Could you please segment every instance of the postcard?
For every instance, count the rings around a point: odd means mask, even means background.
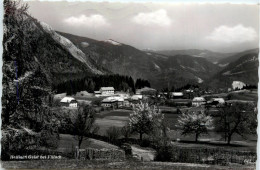
[[[6,169],[109,169],[252,169],[256,169],[257,151],[257,104],[258,100],[259,8],[258,1],[231,1],[195,0],[183,1],[175,0],[171,1],[141,0],[128,1],[124,0],[72,0],[64,1],[4,0],[2,59],[2,87],[1,166]]]

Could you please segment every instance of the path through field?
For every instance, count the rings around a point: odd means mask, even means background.
[[[139,146],[132,145],[131,148],[132,148],[132,152],[133,156],[135,156],[139,159],[145,161],[152,161],[154,160],[156,155],[156,151],[150,148],[149,149],[145,148],[137,147]]]

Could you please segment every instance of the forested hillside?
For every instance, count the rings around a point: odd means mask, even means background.
[[[86,37],[82,37],[66,33],[58,32],[61,35],[67,38],[72,42],[88,56],[99,65],[105,68],[115,74],[118,74],[130,76],[135,80],[139,78],[145,79],[150,82],[152,87],[161,90],[162,88],[174,86],[176,87],[180,87],[188,83],[201,83],[216,73],[221,69],[219,66],[207,61],[207,59],[188,55],[177,55],[174,57],[156,53],[142,51],[132,46],[111,40],[107,40],[101,41],[91,39]]]
[[[69,80],[73,80],[76,76],[62,76],[67,74],[74,75],[85,76],[90,75],[103,74],[106,72],[100,67],[94,65],[90,59],[84,55],[80,55],[80,50],[73,48],[70,41],[56,34],[46,26],[30,16],[27,12],[28,6],[25,4],[20,4],[18,1],[4,0],[4,9],[5,11],[3,23],[4,28],[3,43],[3,65],[2,69],[3,75],[2,86],[3,84],[2,107],[2,154],[2,159],[8,158],[8,154],[22,153],[24,149],[41,147],[55,147],[57,143],[55,143],[57,136],[57,122],[54,121],[50,108],[50,104],[53,93],[52,88],[53,84]]]

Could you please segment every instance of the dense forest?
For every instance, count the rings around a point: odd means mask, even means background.
[[[135,93],[135,90],[138,89],[145,87],[150,87],[150,85],[149,81],[141,79],[137,79],[135,83],[133,79],[131,76],[125,76],[116,74],[114,75],[102,75],[90,77],[89,76],[82,78],[72,80],[61,83],[57,85],[53,85],[53,91],[56,93],[67,93],[67,95],[75,94],[80,91],[87,91],[91,93],[100,89],[100,87],[106,87],[110,86],[114,87],[116,91],[126,91],[130,92]]]

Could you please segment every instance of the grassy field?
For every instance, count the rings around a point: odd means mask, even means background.
[[[231,164],[227,166],[211,165],[202,164],[186,163],[161,162],[143,162],[129,159],[124,161],[118,162],[111,161],[107,160],[54,160],[41,160],[19,161],[2,161],[1,164],[2,168],[9,169],[38,169],[79,169],[83,170],[98,169],[102,170],[109,169],[145,169],[149,170],[152,169],[160,169],[187,170],[223,170],[227,169],[246,170],[254,170],[256,165],[249,165]]]
[[[160,109],[162,113],[175,113],[173,114],[177,113],[177,108],[175,107],[163,106],[159,106],[159,110]]]
[[[207,95],[203,95],[203,97],[207,98],[218,97],[225,98],[225,99],[229,98],[229,100],[238,100],[253,101],[257,101],[258,99],[258,94],[257,90],[251,90],[253,91],[247,90],[242,90],[238,91],[234,91],[226,93],[211,94]]]
[[[129,114],[133,111],[120,109],[121,110],[106,111],[98,114],[97,117],[96,124],[100,126],[100,129],[99,134],[104,135],[106,134],[106,130],[110,127],[114,126],[117,127],[122,127],[127,124],[129,116]],[[195,135],[191,134],[186,136],[182,136],[180,130],[177,129],[176,125],[178,121],[179,114],[164,114],[167,124],[170,128],[169,137],[174,141],[177,139],[182,140],[180,141],[193,142],[195,139]],[[251,150],[256,151],[257,137],[256,135],[249,135],[248,134],[247,139],[245,139],[238,135],[234,134],[232,137],[232,141],[236,149],[240,149],[242,148]],[[202,136],[198,139],[202,142],[205,142],[210,146],[214,145],[219,146],[215,143],[221,143],[220,139],[222,138],[220,134],[213,131],[206,135]],[[133,135],[130,137],[134,137],[138,138],[138,135]],[[213,110],[215,109],[214,107]],[[212,141],[211,143],[209,142]]]
[[[251,91],[253,92],[247,91],[244,91],[240,92],[233,92],[229,94],[230,96],[230,100],[239,100],[252,101],[256,101],[258,100],[258,96],[257,91]]]
[[[78,141],[74,138],[74,136],[67,134],[60,134],[60,138],[59,143],[57,150],[62,152],[70,150],[76,146],[78,145]],[[110,144],[106,142],[101,141],[89,138],[89,139],[83,141],[81,145],[81,148],[85,148],[89,147],[99,149],[105,148],[112,149],[118,149],[118,147],[114,145]]]
[[[120,110],[105,111],[97,114],[96,124],[97,124],[100,128],[99,134],[104,135],[107,129],[112,126],[118,127],[122,127],[127,124],[128,120],[129,120],[129,116],[132,112],[131,110],[127,110],[119,109]],[[178,116],[180,116],[177,114],[164,114],[166,120],[171,129],[176,129],[175,124],[176,126]]]

